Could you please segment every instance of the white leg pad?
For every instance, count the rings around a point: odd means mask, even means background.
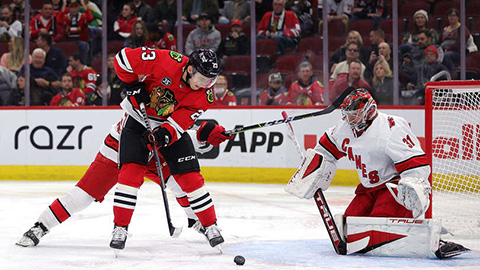
[[[376,256],[392,256],[415,257],[424,257],[435,258],[434,252],[438,249],[441,227],[439,222],[428,219],[422,220],[406,218],[387,218],[365,217],[347,217],[346,222],[347,248],[347,254],[358,252]]]

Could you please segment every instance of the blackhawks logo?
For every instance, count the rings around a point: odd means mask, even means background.
[[[207,99],[208,103],[210,103],[210,104],[214,102],[213,90],[212,92],[211,88],[208,89],[206,89]]]
[[[178,102],[176,101],[174,93],[169,88],[155,87],[152,92],[153,93],[151,97],[150,107],[156,110],[158,116],[166,117],[173,113]]]
[[[179,63],[181,63],[183,58],[183,55],[174,51],[170,51],[169,54],[169,55],[171,58]]]

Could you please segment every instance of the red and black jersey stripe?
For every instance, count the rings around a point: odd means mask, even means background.
[[[396,163],[395,166],[396,170],[401,174],[403,172],[412,169],[424,166],[429,166],[428,160],[426,154],[421,154],[423,155],[414,156],[406,160]]]
[[[320,138],[319,143],[324,149],[334,156],[334,158],[338,160],[343,157],[347,155],[339,150],[338,150],[337,146],[333,143],[326,133],[324,133],[324,135]]]
[[[119,141],[109,134],[105,139],[104,142],[105,145],[110,148],[117,152],[118,152],[119,146]]]

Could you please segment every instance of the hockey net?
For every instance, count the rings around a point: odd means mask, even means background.
[[[443,226],[449,230],[454,236],[480,238],[480,81],[449,81],[447,82],[436,82],[427,84],[426,89],[425,118],[426,122],[425,131],[425,138],[426,152],[430,160],[432,167],[431,181],[433,189],[433,218],[441,221]]]

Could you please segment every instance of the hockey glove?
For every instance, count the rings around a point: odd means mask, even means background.
[[[197,139],[200,141],[206,141],[210,144],[216,147],[218,147],[220,144],[226,140],[233,139],[235,135],[232,135],[228,136],[225,132],[225,128],[222,126],[206,121],[204,121],[201,125],[197,132]]]
[[[162,125],[154,130],[150,133],[147,131],[144,132],[142,136],[142,141],[149,150],[151,151],[155,148],[152,147],[158,148],[165,147],[169,145],[172,141],[172,135],[168,129]]]
[[[145,83],[137,81],[129,84],[123,83],[123,85],[126,94],[132,103],[137,102],[135,103],[138,103],[133,105],[138,105],[143,102],[147,105],[150,103],[150,98],[145,87]]]

